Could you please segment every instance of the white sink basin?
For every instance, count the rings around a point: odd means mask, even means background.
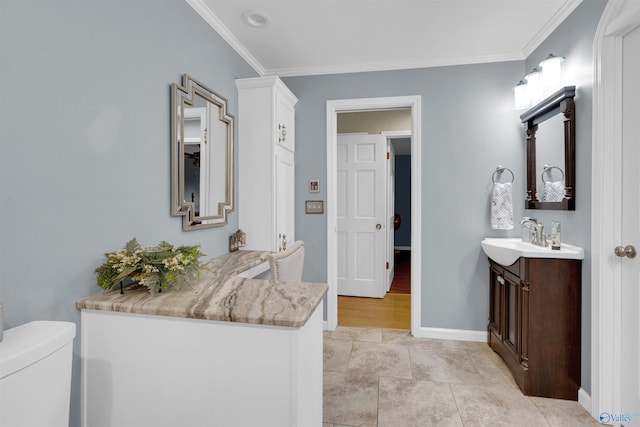
[[[481,241],[482,249],[489,258],[502,265],[508,266],[512,264],[520,257],[535,258],[575,259],[584,259],[584,249],[579,247],[563,243],[560,250],[552,250],[551,247],[541,247],[528,243],[522,242],[520,238],[486,238]]]

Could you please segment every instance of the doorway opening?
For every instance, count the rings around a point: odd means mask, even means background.
[[[339,264],[338,211],[339,207],[338,174],[338,113],[346,113],[409,109],[411,119],[410,132],[388,131],[384,136],[390,139],[409,136],[410,162],[411,167],[410,178],[410,216],[402,219],[410,230],[409,254],[410,266],[408,293],[395,292],[390,295],[405,297],[409,315],[411,333],[416,336],[420,327],[421,269],[420,261],[421,254],[420,221],[421,215],[420,184],[421,180],[420,153],[420,112],[421,100],[420,96],[377,98],[327,101],[327,184],[328,188],[327,205],[327,280],[329,287],[327,298],[327,329],[334,330],[338,323],[338,274]],[[395,214],[383,218],[384,224],[387,228],[394,229]],[[391,246],[391,251],[395,254],[395,248]]]
[[[410,260],[411,238],[411,109],[383,110],[338,114],[338,325],[400,329],[410,330],[411,324]]]

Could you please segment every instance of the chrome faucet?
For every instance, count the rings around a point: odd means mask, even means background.
[[[523,227],[527,226],[532,228],[533,232],[533,238],[531,242],[534,246],[535,245],[543,247],[547,247],[548,243],[546,239],[546,235],[543,232],[544,227],[542,223],[538,223],[536,220],[530,219],[524,219],[520,222]]]

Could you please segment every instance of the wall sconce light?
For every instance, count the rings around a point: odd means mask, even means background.
[[[516,109],[525,109],[531,104],[527,89],[527,85],[524,79],[519,81],[519,82],[514,88],[514,103]]]
[[[526,75],[514,88],[514,104],[516,109],[525,109],[535,104],[540,101],[546,96],[554,92],[563,86],[563,66],[564,58],[550,54],[547,58],[540,63],[540,68],[535,68]]]
[[[542,81],[542,73],[539,68],[535,68],[525,75],[525,79],[527,84],[527,90],[531,104],[535,104],[544,97],[544,89]]]
[[[551,54],[539,64],[542,70],[542,82],[544,89],[544,96],[549,95],[563,86],[563,68],[564,58]]]

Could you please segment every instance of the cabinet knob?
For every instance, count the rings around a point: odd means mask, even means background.
[[[636,248],[632,245],[628,245],[624,247],[623,246],[619,246],[614,249],[614,252],[616,256],[621,257],[635,258],[637,254]]]

